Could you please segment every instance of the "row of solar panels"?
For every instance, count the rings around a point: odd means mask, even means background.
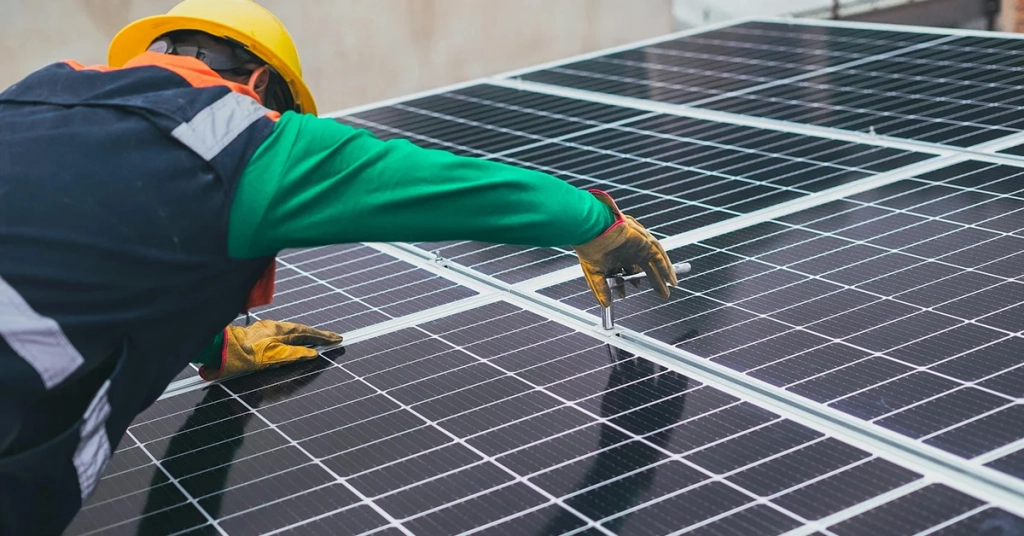
[[[296,321],[353,334],[352,342],[316,361],[162,399],[135,421],[94,496],[70,532],[228,533],[521,534],[811,534],[977,534],[994,526],[1024,531],[1020,501],[1024,488],[1024,195],[1014,88],[1024,43],[1018,39],[754,21],[525,73],[528,84],[497,80],[339,116],[338,120],[424,145],[548,172],[580,187],[600,187],[662,239],[673,259],[695,265],[667,303],[644,292],[615,304],[627,337],[611,338],[574,319],[598,313],[569,250],[521,248],[467,242],[400,246],[354,245],[289,252],[280,260],[279,296],[257,316]],[[785,404],[822,412],[849,426],[839,432],[736,388],[744,383],[764,387]],[[858,428],[890,435],[921,458],[856,439]],[[672,359],[721,371],[718,377],[674,365]],[[651,341],[652,351],[634,355],[630,341]],[[965,475],[942,469],[942,460],[965,468]],[[458,267],[453,271],[428,260],[435,255]],[[509,289],[533,299],[507,298]],[[480,274],[476,284],[457,273]]]

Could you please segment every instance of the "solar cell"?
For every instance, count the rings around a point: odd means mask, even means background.
[[[922,475],[723,391],[607,345],[597,339],[509,303],[496,302],[325,352],[322,359],[234,380],[159,401],[136,419],[89,503],[76,519],[68,534],[105,530],[173,531],[215,526],[227,534],[255,534],[287,529],[305,533],[359,533],[398,526],[414,534],[480,532],[561,533],[598,526],[603,533],[662,534],[693,528],[716,534],[744,528],[774,535],[815,521],[841,528],[895,521],[928,528],[985,507],[987,503],[925,480]],[[944,501],[927,517],[907,516],[904,501],[926,502],[934,494]],[[871,501],[893,506],[867,518],[860,511]],[[1015,524],[1021,519],[991,508]]]
[[[688,259],[701,268],[681,281],[682,290],[666,304],[647,292],[617,305],[618,323],[788,391],[964,457],[973,458],[1024,439],[1020,389],[1001,379],[1024,366],[1024,329],[1019,312],[1024,308],[1024,235],[1024,199],[1016,189],[999,186],[1024,171],[1011,166],[968,161],[680,248],[669,255]],[[545,289],[540,293],[592,311],[594,306],[582,281],[574,280]]]

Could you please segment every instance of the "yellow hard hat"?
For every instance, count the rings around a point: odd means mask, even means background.
[[[183,0],[165,14],[140,19],[123,28],[112,40],[108,52],[108,65],[118,68],[145,51],[154,40],[166,33],[181,30],[194,30],[233,40],[245,46],[249,52],[265,61],[278,72],[289,86],[298,109],[305,113],[316,114],[316,106],[311,93],[302,79],[302,70],[297,51],[291,36],[283,24],[270,11],[250,0]]]

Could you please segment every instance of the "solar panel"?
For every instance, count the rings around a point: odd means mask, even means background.
[[[414,534],[481,532],[561,533],[598,525],[613,532],[666,533],[693,527],[720,533],[742,529],[760,534],[779,533],[814,522],[840,529],[878,524],[895,515],[883,508],[864,515],[864,503],[878,502],[898,510],[912,503],[935,511],[914,521],[925,529],[986,508],[982,501],[926,480],[923,475],[716,388],[610,346],[593,337],[506,302],[497,302],[328,351],[322,359],[161,400],[139,417],[73,529],[79,533],[102,528],[187,530],[208,524],[199,507],[230,535],[290,529],[354,534],[399,523]],[[997,508],[989,508],[981,517],[1012,516]]]
[[[622,325],[810,399],[970,459],[1024,439],[1019,373],[1024,372],[1024,239],[1024,185],[1014,179],[1024,173],[1022,168],[968,161],[683,247],[676,254],[703,268],[680,283],[683,289],[667,304],[650,295],[623,302],[619,314]],[[546,295],[592,308],[586,285],[575,280],[540,291]]]
[[[896,137],[925,142],[967,147],[1021,132],[1022,121],[1019,68],[1024,57],[1024,39],[929,34],[909,35],[901,32],[824,27],[797,22],[754,22],[666,41],[520,75],[525,80],[628,97],[704,107],[720,111]]]
[[[1024,182],[1014,94],[1019,39],[993,34],[827,22],[757,20],[732,23],[335,114],[336,119],[390,138],[547,172],[578,187],[604,189],[662,240],[674,261],[693,263],[668,301],[640,288],[615,303],[616,329],[604,330],[571,250],[476,243],[354,244],[282,252],[274,303],[253,311],[254,318],[288,320],[342,332],[347,341],[318,359],[212,384],[199,384],[189,366],[160,400],[136,418],[69,534],[826,534],[967,534],[1024,532]]]

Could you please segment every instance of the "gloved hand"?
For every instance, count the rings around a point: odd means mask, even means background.
[[[616,222],[603,233],[589,242],[573,247],[579,257],[584,274],[590,288],[603,308],[610,306],[612,299],[611,291],[605,280],[606,276],[623,270],[627,276],[638,273],[642,270],[646,273],[653,289],[663,298],[669,298],[668,285],[677,285],[677,279],[671,263],[661,244],[639,223],[633,218],[622,213],[608,194],[599,190],[590,190],[600,201],[611,208],[617,216]],[[619,298],[624,297],[625,291],[622,287]]]
[[[304,346],[311,345],[322,346],[341,342],[344,338],[337,334],[294,323],[265,320],[261,320],[247,327],[229,326],[224,331],[224,341],[220,368],[215,370],[202,366],[199,371],[200,376],[207,381],[224,378],[246,372],[250,372],[317,357],[318,351]]]

